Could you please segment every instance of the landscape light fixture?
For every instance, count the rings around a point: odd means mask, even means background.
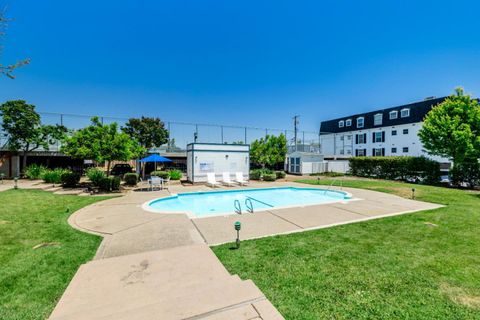
[[[240,242],[239,233],[241,229],[241,223],[240,221],[237,221],[234,223],[234,227],[237,233],[236,242],[236,249],[239,249],[240,245]]]
[[[412,188],[412,198],[414,201],[415,197],[415,188]]]
[[[18,189],[18,177],[16,177],[18,176],[14,177],[14,189]]]

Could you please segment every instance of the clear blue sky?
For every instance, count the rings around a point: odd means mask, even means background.
[[[448,95],[459,84],[475,95],[480,94],[480,25],[478,1],[278,1],[211,1],[207,0],[135,1],[0,0],[8,9],[8,16],[14,19],[10,24],[1,60],[4,64],[25,57],[31,58],[32,64],[17,71],[17,80],[0,79],[0,101],[11,99],[25,99],[43,111],[124,116],[155,115],[163,119],[271,127],[291,129],[293,114],[301,115],[301,129],[317,131],[320,121],[344,115],[411,102],[430,96]]]

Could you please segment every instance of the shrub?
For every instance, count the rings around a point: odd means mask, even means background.
[[[284,179],[286,177],[286,173],[283,171],[277,171],[275,172],[276,176],[276,179]]]
[[[41,179],[44,173],[47,169],[47,168],[42,165],[32,164],[30,166],[26,167],[25,172],[25,176],[29,179],[34,180]]]
[[[169,172],[165,171],[154,171],[149,175],[154,176],[156,176],[161,178],[166,179],[171,176],[170,175]]]
[[[108,176],[110,177],[105,177],[99,180],[99,188],[102,190],[106,191],[110,191],[119,190],[120,188],[120,184],[121,180],[119,177],[113,176]]]
[[[250,179],[253,180],[260,180],[266,175],[271,174],[276,175],[276,174],[273,170],[264,168],[265,169],[254,169],[250,171]]]
[[[124,176],[124,180],[126,185],[135,186],[137,184],[138,180],[138,174],[134,173],[126,173]]]
[[[69,171],[59,168],[57,168],[53,170],[45,170],[42,176],[42,179],[47,183],[59,184],[62,182],[61,178],[62,174]]]
[[[66,171],[61,174],[61,180],[63,187],[75,187],[80,181],[80,174],[72,172]]]
[[[470,189],[480,184],[480,163],[476,160],[471,160],[473,161],[468,161],[460,163],[454,163],[453,167],[450,170],[449,175],[453,184],[458,185],[466,184]]]
[[[118,177],[110,177],[112,180],[111,185],[111,189],[115,191],[118,190],[120,190],[121,179]]]
[[[168,172],[171,180],[180,180],[182,177],[182,172],[179,170],[171,170]]]
[[[275,181],[277,177],[278,176],[274,173],[267,173],[263,175],[263,180],[266,181]]]
[[[250,180],[260,180],[262,175],[262,173],[260,169],[253,169],[255,170],[251,170],[249,176]]]
[[[433,184],[438,182],[440,177],[440,166],[438,162],[422,157],[397,156],[399,157],[354,157],[349,159],[350,169],[350,174],[357,176],[393,180],[397,180],[421,182],[429,184]]]
[[[106,176],[105,172],[99,169],[95,168],[90,168],[86,171],[86,175],[91,182],[92,182],[94,186],[100,187],[100,181],[106,177]]]

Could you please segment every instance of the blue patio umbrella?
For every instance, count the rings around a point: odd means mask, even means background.
[[[141,162],[172,162],[172,160],[164,157],[157,154],[153,154],[139,160]]]
[[[164,162],[172,162],[172,160],[164,157],[157,154],[153,154],[139,160],[139,162],[145,163],[150,162],[154,162],[155,164],[155,171],[157,167],[157,162],[163,163]],[[144,176],[144,173],[143,174]]]

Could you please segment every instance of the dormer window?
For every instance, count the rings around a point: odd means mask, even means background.
[[[339,120],[338,126],[339,128],[343,128],[344,126],[344,122],[342,119],[340,122]]]
[[[390,111],[389,114],[389,119],[397,119],[398,117],[398,111],[394,110],[395,111]]]
[[[380,114],[375,114],[374,117],[374,124],[375,126],[382,125],[383,115],[384,114],[378,113]]]
[[[350,127],[352,124],[352,119],[347,119],[345,123],[347,127]]]
[[[402,109],[401,112],[401,116],[402,118],[409,117],[410,115],[410,109],[408,108],[404,108],[406,109]]]
[[[361,117],[357,118],[357,128],[363,128],[364,126],[364,117]]]

